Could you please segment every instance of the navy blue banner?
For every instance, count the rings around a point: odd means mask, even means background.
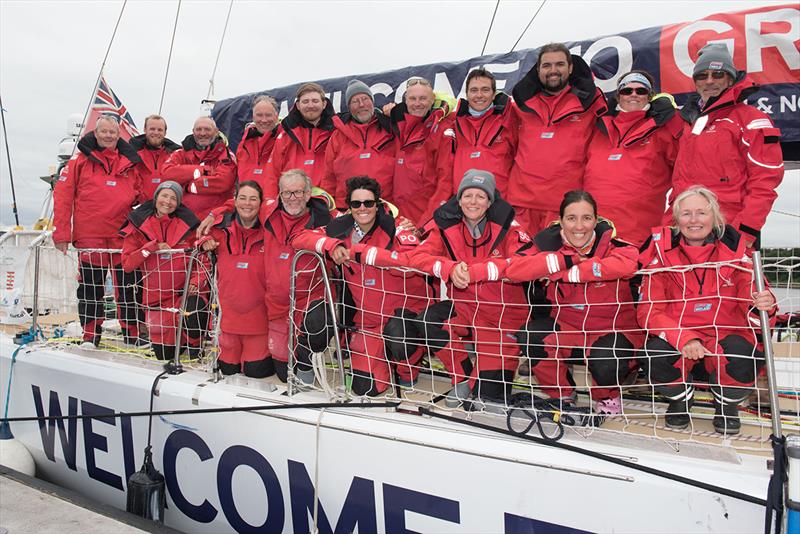
[[[632,69],[642,69],[651,73],[661,91],[672,93],[680,105],[692,91],[691,70],[699,49],[709,41],[724,41],[733,52],[734,61],[739,69],[746,69],[762,88],[748,102],[769,115],[782,132],[782,142],[800,141],[800,121],[797,113],[800,96],[800,41],[794,38],[800,34],[800,9],[786,5],[711,16],[699,21],[647,29],[589,40],[566,43],[573,53],[588,61],[596,77],[596,84],[608,95],[614,92],[618,77]],[[405,90],[405,80],[412,76],[422,76],[432,81],[435,90],[463,97],[465,79],[470,70],[483,66],[496,75],[498,90],[510,93],[514,85],[534,66],[537,56],[535,48],[510,53],[481,56],[458,62],[421,65],[377,73],[359,74],[316,81],[324,87],[337,112],[342,110],[344,93],[348,81],[355,77],[369,84],[374,94],[377,108],[390,101],[400,102]],[[219,127],[228,137],[233,148],[239,144],[246,123],[251,122],[251,102],[259,94],[269,94],[279,102],[281,117],[285,116],[293,102],[297,88],[308,80],[301,80],[296,84],[247,94],[217,102],[212,113]]]

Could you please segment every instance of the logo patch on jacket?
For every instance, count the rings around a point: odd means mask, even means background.
[[[710,311],[712,307],[712,303],[699,303],[694,305],[694,312],[703,312]]]
[[[107,180],[106,183],[107,186],[115,186],[117,185],[116,181],[111,180]]]
[[[364,284],[365,287],[369,287],[377,285],[376,284],[376,279],[365,279]]]
[[[279,259],[284,260],[288,259],[290,255],[286,252],[284,252],[279,255]]]
[[[306,165],[314,165],[315,161],[314,159],[308,159],[310,160],[305,160],[303,164]]]
[[[601,264],[596,262],[594,262],[592,266],[592,271],[594,276],[598,278],[602,276],[601,269]]]
[[[476,152],[472,152],[469,156],[471,159],[480,158],[481,154],[480,150]]]
[[[609,161],[617,161],[621,160],[622,156],[622,154],[610,154],[608,158]]]
[[[363,153],[359,155],[359,158],[362,159],[368,159],[371,157],[371,153],[367,152],[368,153]]]
[[[237,269],[248,269],[248,262],[238,262],[236,266]]]
[[[161,182],[161,179],[159,178],[152,178],[151,181],[151,183],[153,183],[157,184]]]
[[[554,136],[555,132],[543,132],[540,134],[540,138],[545,139],[550,139],[554,138]]]

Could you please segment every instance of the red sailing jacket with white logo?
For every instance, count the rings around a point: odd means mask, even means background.
[[[154,148],[147,144],[145,134],[141,134],[130,139],[129,143],[137,152],[143,163],[146,170],[142,169],[142,195],[145,200],[153,199],[155,191],[160,183],[163,181],[162,174],[163,165],[166,161],[171,153],[180,148],[180,145],[165,137],[162,144],[159,148]]]
[[[212,228],[209,234],[219,245],[215,251],[217,258],[218,289],[221,311],[221,328],[223,332],[244,335],[264,334],[268,328],[268,315],[264,297],[266,290],[264,256],[264,229],[258,220],[252,229],[244,227],[235,213],[225,213]],[[200,239],[199,245],[208,238]]]
[[[438,124],[437,132],[439,142],[433,174],[437,186],[434,195],[429,201],[423,221],[431,217],[434,211],[456,194],[460,183],[466,171],[473,169],[489,171],[495,176],[497,188],[505,197],[511,167],[517,144],[517,126],[509,97],[503,93],[498,93],[494,99],[494,108],[479,117],[470,116],[468,102],[461,98],[455,111]]]
[[[192,134],[183,140],[182,148],[172,153],[164,164],[163,179],[174,181],[184,186],[185,191],[183,204],[190,208],[199,218],[204,218],[212,208],[219,206],[232,197],[236,178],[236,159],[221,137],[217,137],[209,146],[203,149],[198,148]]]
[[[573,247],[564,243],[561,234],[561,226],[557,224],[543,230],[535,236],[530,246],[511,259],[502,275],[512,281],[532,281],[530,262],[538,263],[541,253],[558,253],[568,258],[565,269],[546,277],[546,299],[551,306],[550,315],[564,330],[576,330],[591,333],[604,333],[610,330],[628,332],[639,329],[633,304],[635,291],[629,280],[637,270],[638,250],[630,244],[615,239],[613,227],[608,222],[600,220],[595,228],[595,241],[585,260],[572,264],[577,252]]]
[[[378,181],[381,186],[381,197],[393,203],[392,190],[396,148],[394,135],[388,118],[379,110],[375,109],[373,118],[366,124],[359,124],[347,113],[341,113],[333,118],[335,130],[331,136],[326,152],[326,172],[321,185],[322,189],[334,197],[337,207],[344,208],[346,201],[346,180],[354,176],[368,176]]]
[[[723,213],[728,223],[751,236],[751,240],[757,239],[778,193],[774,191],[782,181],[784,169],[780,144],[780,132],[766,115],[742,101],[757,90],[757,86],[740,71],[737,82],[717,98],[709,101],[702,110],[698,106],[699,95],[695,94],[680,111],[688,123],[681,138],[673,176],[673,188],[670,204],[678,194],[695,184],[704,185],[716,193]]]
[[[357,244],[353,244],[354,218],[348,213],[331,221],[326,227],[302,232],[293,240],[293,245],[300,249],[311,250],[330,257],[330,253],[339,245],[350,249],[352,262],[341,268],[349,292],[353,298],[356,313],[354,319],[356,325],[372,328],[382,327],[394,314],[396,309],[403,308],[419,313],[429,304],[425,279],[418,274],[376,267],[369,262],[379,252],[397,255],[413,250],[420,243],[419,239],[413,232],[396,230],[394,218],[381,206],[375,225]]]
[[[442,108],[432,109],[424,118],[410,115],[404,102],[393,108],[390,115],[398,139],[396,159],[393,178],[393,187],[394,203],[400,211],[400,215],[406,217],[419,225],[423,223],[421,219],[436,188],[437,179],[433,169],[442,130],[436,127],[444,117],[445,112]]]
[[[54,190],[54,243],[71,243],[77,248],[121,248],[122,240],[118,233],[132,207],[141,201],[141,160],[137,153],[126,141],[119,139],[115,149],[100,149],[93,131],[89,132],[77,144],[78,152],[63,169]]]
[[[433,221],[435,225],[421,245],[407,255],[407,265],[448,282],[452,270],[462,261],[469,265],[470,284],[465,290],[449,286],[450,296],[456,303],[457,307],[466,306],[475,312],[471,316],[456,319],[455,324],[469,326],[475,320],[501,322],[505,327],[518,328],[526,318],[529,310],[523,285],[500,281],[500,271],[510,257],[531,240],[514,219],[514,209],[499,197],[489,206],[482,235],[477,239],[472,236],[455,197],[449,201],[434,212]]]
[[[598,120],[597,126],[598,130],[593,136],[589,148],[582,188],[591,193],[598,205],[598,213],[604,218],[613,221],[618,236],[639,247],[649,237],[651,228],[661,223],[662,215],[659,208],[666,205],[667,193],[672,184],[672,171],[684,122],[676,110],[669,96],[664,96],[651,101],[649,110],[625,112],[617,111],[612,100],[609,113]]]
[[[660,337],[679,350],[692,339],[699,339],[708,350],[717,353],[717,345],[721,339],[732,334],[739,335],[755,345],[756,341],[754,327],[759,329],[758,311],[752,308],[752,294],[756,291],[752,273],[741,268],[752,269],[752,263],[746,252],[744,238],[731,226],[727,224],[721,238],[711,238],[703,246],[688,246],[678,231],[670,227],[653,227],[651,239],[643,250],[640,260],[644,269],[679,268],[644,275],[641,287],[641,296],[637,311],[639,323],[651,335]],[[715,262],[732,262],[726,265],[703,267],[686,270],[681,267]],[[771,313],[774,319],[775,308]]]
[[[266,188],[271,187],[271,181],[270,158],[277,139],[283,129],[279,123],[269,132],[261,134],[252,122],[246,126],[242,139],[237,148],[236,155],[237,174],[239,183],[250,180],[256,181],[262,188],[265,198],[276,196],[277,189],[268,193]]]
[[[555,97],[544,94],[535,66],[512,90],[515,104],[514,108],[519,124],[519,140],[509,180],[507,200],[514,206],[552,212],[556,212],[564,194],[568,191],[581,188],[588,147],[595,129],[596,119],[608,110],[602,93],[594,84],[591,70],[580,57],[573,55],[573,70],[569,80],[569,87]]]
[[[199,222],[192,212],[182,204],[171,214],[160,218],[155,216],[155,203],[151,200],[146,202],[129,214],[126,224],[119,232],[124,238],[122,257],[122,267],[127,273],[138,269],[142,270],[143,305],[150,306],[174,307],[180,300],[183,290],[190,259],[190,252],[163,252],[158,249],[158,243],[166,243],[172,250],[193,248],[195,230]],[[202,266],[194,265],[192,273],[192,283],[202,291],[207,285]],[[206,255],[200,255],[201,261],[207,267]]]
[[[264,221],[264,267],[266,275],[266,301],[269,319],[274,320],[289,317],[292,264],[296,251],[292,244],[292,239],[302,231],[327,225],[331,219],[327,198],[313,196],[309,202],[310,211],[299,217],[290,217],[282,208],[280,200],[265,199],[261,209],[259,219]],[[295,280],[295,312],[305,310],[310,302],[323,298],[324,289],[319,280],[321,276],[317,260],[307,255],[298,260],[298,274]]]
[[[278,181],[282,173],[291,169],[301,169],[311,178],[313,186],[321,186],[326,167],[326,151],[328,143],[334,130],[333,118],[334,112],[331,102],[326,98],[324,108],[319,123],[315,126],[305,120],[294,105],[291,110],[281,123],[282,132],[278,133],[272,153],[271,161],[268,167],[270,179],[264,191],[264,197],[277,197],[278,191]]]

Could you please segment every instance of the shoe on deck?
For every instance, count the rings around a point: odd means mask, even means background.
[[[621,397],[617,396],[617,397],[608,398],[597,401],[595,405],[595,413],[605,415],[618,415],[622,413],[622,408]]]
[[[449,408],[456,408],[469,398],[471,391],[468,379],[455,385],[447,394],[445,400],[445,405]]]
[[[665,417],[665,422],[667,427],[676,430],[682,430],[687,428],[691,421],[689,412],[693,404],[693,399],[689,398],[688,403],[685,397],[678,400],[670,400]]]
[[[726,403],[722,404],[714,400],[715,411],[715,415],[713,419],[713,425],[716,432],[725,435],[734,435],[739,434],[741,427],[741,422],[738,413],[738,407],[739,403]]]

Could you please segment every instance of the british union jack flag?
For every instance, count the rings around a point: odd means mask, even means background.
[[[110,87],[103,76],[100,80],[86,124],[89,128],[93,129],[96,122],[100,115],[112,115],[118,118],[120,122],[120,135],[123,139],[128,140],[132,137],[139,134],[132,117],[127,109]]]

